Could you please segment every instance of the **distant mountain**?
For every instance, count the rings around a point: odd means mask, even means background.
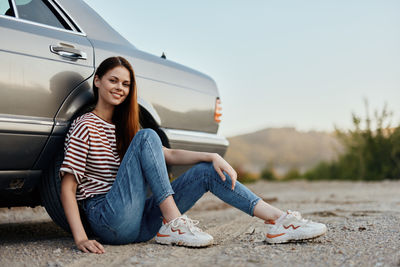
[[[296,168],[302,171],[314,166],[321,161],[335,159],[339,153],[343,151],[343,147],[338,141],[333,133],[312,131],[306,132],[298,131],[294,128],[269,128],[251,133],[228,138],[230,145],[224,158],[233,165],[246,171],[253,172],[260,172],[266,165],[273,166],[277,174],[282,174],[292,168]]]

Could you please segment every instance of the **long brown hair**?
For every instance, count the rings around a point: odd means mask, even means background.
[[[117,148],[121,161],[132,139],[139,130],[139,109],[137,101],[137,90],[135,77],[133,69],[130,63],[123,57],[118,56],[116,57],[111,57],[104,60],[98,67],[95,74],[101,79],[109,70],[119,66],[125,67],[130,72],[130,86],[128,95],[122,103],[115,107],[112,120],[116,127],[116,136]],[[95,85],[93,80],[94,100],[96,104],[98,100],[98,89]]]

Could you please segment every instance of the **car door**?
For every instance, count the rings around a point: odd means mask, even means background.
[[[78,25],[56,1],[44,0],[0,0],[0,147],[0,170],[27,170],[32,168],[46,141],[53,127],[55,115],[65,99],[72,90],[91,76],[94,71],[92,46]]]

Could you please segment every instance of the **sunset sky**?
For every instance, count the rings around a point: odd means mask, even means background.
[[[368,99],[371,111],[377,109],[381,110],[385,103],[394,112],[393,123],[400,124],[400,0],[333,0],[329,1],[313,0],[252,0],[186,1],[182,0],[160,1],[84,0],[127,39],[139,49],[157,55],[165,52],[168,59],[183,64],[210,75],[218,84],[223,106],[223,117],[219,133],[230,136],[268,127],[292,126],[300,130],[333,130],[335,125],[345,129],[351,126],[351,113],[365,114],[364,99]]]

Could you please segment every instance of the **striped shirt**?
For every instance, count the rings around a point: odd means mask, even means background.
[[[76,196],[77,200],[81,200],[99,194],[107,193],[110,189],[115,179],[120,163],[120,158],[118,154],[116,145],[115,126],[103,120],[92,112],[89,112],[75,119],[71,125],[65,141],[64,160],[61,166],[60,171],[62,176],[66,172],[70,173],[74,175],[78,184]]]

